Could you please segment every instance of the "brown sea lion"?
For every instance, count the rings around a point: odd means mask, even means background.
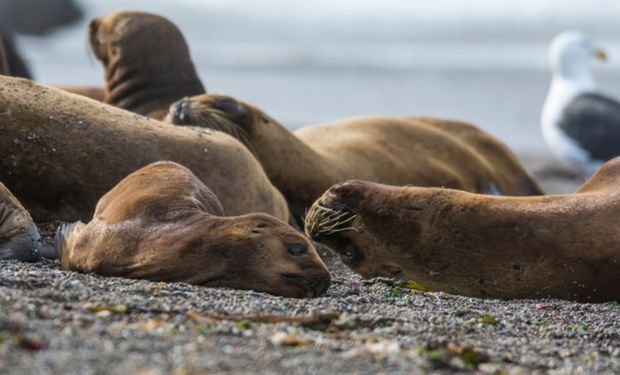
[[[0,179],[18,198],[37,222],[87,220],[91,217],[98,199],[129,173],[152,162],[163,160],[175,161],[191,169],[218,197],[228,215],[238,215],[255,212],[264,212],[287,222],[289,214],[285,199],[270,182],[258,162],[242,144],[226,134],[206,130],[175,127],[79,96],[41,85],[22,79],[0,76]]]
[[[139,11],[124,10],[95,18],[91,21],[89,29],[89,39],[93,53],[104,64],[106,84],[104,95],[104,102],[136,113],[155,118],[164,118],[170,104],[184,97],[204,93],[205,90],[197,74],[189,53],[189,49],[182,34],[172,22],[158,15]]]
[[[434,290],[470,296],[500,298],[533,298],[548,297],[582,301],[620,300],[620,157],[606,164],[574,194],[530,197],[496,197],[440,188],[396,187],[361,181],[346,182],[332,187],[311,207],[306,218],[306,230],[309,236],[326,244],[336,251],[347,265],[364,277],[387,276],[413,281]]]
[[[41,251],[41,237],[37,228],[28,212],[4,185],[0,182],[0,260],[14,259],[25,261],[34,261],[39,258]]]
[[[328,124],[303,128],[293,133],[253,105],[228,96],[213,94],[205,94],[179,101],[172,106],[166,121],[181,125],[195,125],[220,130],[234,136],[246,145],[260,162],[271,180],[287,198],[294,213],[300,215],[328,188],[336,183],[351,179],[361,179],[395,185],[440,186],[482,193],[512,195],[534,195],[543,193],[509,149],[495,138],[471,125],[455,121],[421,118],[360,117],[347,119]]]
[[[63,269],[97,273],[106,276],[120,276],[132,278],[256,290],[289,297],[313,297],[323,294],[327,289],[330,279],[328,271],[310,242],[300,233],[282,221],[265,214],[251,214],[224,218],[224,210],[216,195],[185,167],[171,162],[156,162],[131,173],[99,200],[93,219],[88,224],[78,223],[59,229],[56,241]]]

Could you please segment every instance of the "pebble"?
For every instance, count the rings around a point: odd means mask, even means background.
[[[137,373],[146,368],[165,373],[171,368],[190,368],[210,372],[242,372],[250,366],[256,372],[281,373],[369,373],[386,371],[405,374],[423,372],[428,369],[429,357],[436,350],[444,351],[451,345],[470,347],[488,359],[471,367],[466,358],[452,357],[444,365],[487,373],[515,374],[540,372],[569,373],[578,368],[588,373],[620,373],[620,307],[615,304],[581,304],[557,300],[500,301],[461,297],[442,293],[425,293],[404,288],[394,297],[393,282],[385,279],[363,280],[335,259],[328,261],[333,277],[333,285],[324,297],[313,299],[289,299],[256,292],[201,287],[177,283],[160,283],[62,271],[58,262],[46,261],[36,264],[0,261],[0,374],[13,374],[42,372],[72,374],[87,372],[100,374]],[[327,327],[313,328],[287,323],[272,324],[221,320],[201,322],[187,318],[190,311],[203,316],[218,315],[249,317],[264,314],[288,316],[335,312],[342,313]],[[40,339],[41,347],[32,356],[23,356],[24,346],[12,339],[16,334]],[[498,324],[480,324],[481,317],[494,317]]]

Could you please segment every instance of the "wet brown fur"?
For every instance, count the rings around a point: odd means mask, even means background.
[[[175,127],[85,98],[18,78],[0,77],[0,179],[15,194],[37,222],[60,220],[64,221],[87,220],[91,217],[98,199],[129,173],[152,162],[163,160],[175,161],[190,168],[218,197],[229,215],[238,215],[254,212],[264,212],[286,221],[289,217],[285,199],[270,182],[259,164],[252,155],[240,142],[225,134],[206,130]]]
[[[353,181],[334,186],[315,202],[306,219],[306,231],[311,237],[328,245],[356,272],[365,277],[388,276],[415,281],[433,290],[478,297],[507,298],[532,298],[549,297],[583,301],[604,301],[620,299],[620,182],[620,157],[606,164],[574,194],[530,197],[499,197],[480,195],[449,189],[387,186],[363,181]]]
[[[251,214],[233,217],[224,217],[224,211],[217,197],[186,168],[172,162],[157,162],[144,167],[129,175],[99,200],[93,219],[87,224],[77,224],[61,241],[61,262],[63,269],[97,273],[106,276],[122,276],[132,278],[257,290],[290,297],[315,296],[324,292],[329,282],[329,274],[316,251],[305,237],[282,221],[265,214]],[[301,255],[291,255],[286,248],[291,245],[303,245],[308,251]]]
[[[188,46],[182,34],[172,22],[161,16],[139,11],[123,10],[92,19],[89,28],[89,38],[92,51],[103,64],[105,69],[106,86],[104,92],[104,102],[143,115],[160,119],[164,117],[171,103],[185,96],[197,95],[206,92],[191,60]]]
[[[446,187],[481,193],[492,193],[495,189],[503,195],[535,195],[543,193],[511,151],[498,140],[471,125],[455,121],[425,118],[369,117],[350,118],[328,124],[306,127],[293,133],[251,104],[218,94],[203,94],[184,101],[183,119],[171,112],[165,120],[178,124],[196,125],[221,130],[237,138],[249,148],[261,163],[272,182],[282,191],[295,213],[301,215],[327,189],[334,184],[350,179],[361,179],[395,185],[408,185]]]

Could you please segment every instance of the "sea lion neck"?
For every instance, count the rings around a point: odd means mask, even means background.
[[[163,17],[141,11],[120,11],[96,18],[91,21],[89,35],[91,48],[96,57],[104,64],[106,83],[104,102],[133,112],[152,117],[163,117],[170,104],[183,97],[197,95],[205,92],[191,59],[189,48],[180,30],[170,21]]]
[[[329,158],[304,142],[277,121],[264,114],[259,110],[253,107],[255,127],[250,136],[252,143],[251,150],[260,162],[272,182],[288,198],[293,212],[301,217],[314,199],[333,184],[339,182],[338,164],[330,162]],[[301,197],[291,201],[291,197]],[[292,174],[291,171],[299,171]]]
[[[141,66],[127,62],[120,58],[110,60],[106,67],[106,85],[104,97],[104,102],[133,112],[154,117],[164,117],[166,111],[157,111],[163,108],[167,109],[170,104],[183,97],[197,95],[205,92],[204,87],[200,81],[192,65],[188,65],[177,67],[169,71],[163,71],[161,64],[149,64]]]

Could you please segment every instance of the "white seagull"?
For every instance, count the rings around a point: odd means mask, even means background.
[[[542,133],[548,145],[556,156],[579,172],[592,174],[606,161],[616,156],[620,156],[620,103],[599,93],[590,68],[591,59],[596,58],[606,61],[606,55],[603,49],[596,48],[588,36],[578,31],[568,31],[557,36],[551,44],[550,59],[552,74],[551,86],[544,104],[542,116]]]

